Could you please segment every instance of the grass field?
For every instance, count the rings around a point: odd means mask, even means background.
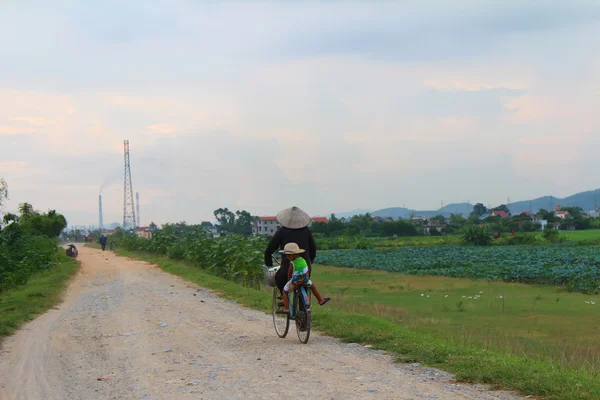
[[[569,241],[577,242],[588,241],[593,241],[595,240],[600,241],[600,229],[590,229],[592,230],[569,231],[560,231],[561,236],[567,237]]]
[[[600,398],[600,381],[598,351],[600,299],[584,295],[558,292],[553,288],[536,287],[514,284],[479,282],[463,279],[405,276],[394,273],[316,266],[313,277],[323,293],[334,298],[326,307],[314,309],[316,329],[345,341],[372,345],[374,349],[382,349],[396,354],[401,362],[419,362],[453,372],[459,381],[487,383],[499,388],[515,389],[527,395],[540,396],[545,399],[588,400]],[[140,258],[157,264],[165,271],[214,290],[221,295],[253,308],[270,312],[271,291],[250,289],[211,275],[204,271],[166,258],[136,253],[118,252],[122,255]],[[502,307],[500,295],[504,296],[504,313]],[[585,304],[585,301],[596,301],[597,305]],[[478,300],[463,297],[480,296]]]
[[[78,269],[77,262],[61,254],[59,257],[59,263],[50,269],[33,274],[25,285],[9,290],[0,294],[0,340],[11,334],[24,323],[33,319],[53,306],[57,304],[68,281]]]
[[[321,291],[334,298],[333,306],[345,311],[364,313],[386,319],[420,333],[458,345],[474,346],[478,348],[537,359],[548,363],[577,369],[582,368],[594,373],[600,373],[600,297],[568,293],[549,287],[424,276],[411,276],[394,273],[317,266],[313,276]]]

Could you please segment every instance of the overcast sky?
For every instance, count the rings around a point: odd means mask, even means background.
[[[437,209],[442,202],[480,201],[492,205],[551,194],[560,197],[600,186],[600,3],[596,1],[431,1],[297,2],[93,1],[2,1],[0,5],[0,176],[7,180],[11,195],[7,211],[27,200],[39,209],[57,208],[74,224],[98,224],[97,194],[104,183],[104,222],[123,221],[123,139],[130,139],[133,189],[140,193],[142,224],[211,219],[214,208],[246,209],[256,215],[271,215],[294,203],[315,216],[352,209],[403,206],[418,209]]]

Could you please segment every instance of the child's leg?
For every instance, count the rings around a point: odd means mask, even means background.
[[[312,292],[315,296],[317,299],[320,306],[326,302],[324,298],[323,298],[318,290],[314,284],[311,284],[311,288]]]

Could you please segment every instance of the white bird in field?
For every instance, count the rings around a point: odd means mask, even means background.
[[[445,298],[448,298],[449,296],[450,295],[445,295]]]
[[[483,294],[485,292],[481,291],[480,290],[479,294]]]
[[[590,301],[585,301],[586,304],[591,304]]]
[[[422,293],[421,296],[422,297],[425,295]]]
[[[597,304],[593,301],[591,301],[591,304],[593,305]]]

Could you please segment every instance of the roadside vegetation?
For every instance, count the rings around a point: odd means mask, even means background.
[[[119,249],[130,251],[144,252],[160,256],[166,256],[174,260],[183,261],[194,267],[206,270],[216,276],[247,286],[259,288],[263,281],[263,273],[260,266],[264,263],[264,251],[268,240],[264,237],[258,237],[235,235],[226,236],[216,239],[212,237],[206,227],[198,225],[189,226],[182,223],[176,224],[166,224],[161,229],[155,228],[151,239],[145,239],[121,230],[109,237],[109,248],[111,242]]]
[[[10,334],[24,322],[28,321],[57,303],[65,285],[77,268],[77,263],[65,256],[64,252],[57,245],[57,239],[67,223],[62,215],[53,210],[43,213],[36,211],[28,202],[20,205],[18,215],[9,213],[3,215],[0,228],[0,339]],[[6,183],[0,179],[0,208],[8,196]]]

